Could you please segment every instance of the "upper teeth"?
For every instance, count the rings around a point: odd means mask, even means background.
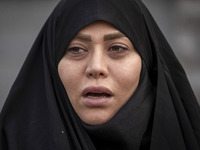
[[[98,97],[106,98],[106,96],[95,96],[87,95],[87,97],[92,98],[100,98]]]
[[[100,92],[91,92],[87,94],[86,95],[86,96],[91,98],[104,97],[102,98],[107,97],[110,96],[106,93]]]

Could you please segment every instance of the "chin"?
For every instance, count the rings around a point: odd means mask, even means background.
[[[95,116],[89,116],[83,119],[81,119],[85,124],[92,125],[99,125],[103,124],[107,122],[111,119],[111,117],[107,117],[104,115],[103,115],[99,117],[99,115]]]
[[[97,120],[91,120],[93,121],[88,121],[84,122],[85,124],[90,125],[100,125],[106,123],[108,121],[104,121],[100,120],[101,121]]]

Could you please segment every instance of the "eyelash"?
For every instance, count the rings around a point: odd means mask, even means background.
[[[129,49],[126,47],[118,45],[113,45],[115,46],[111,46],[109,49],[109,51],[120,52],[127,51]],[[117,50],[116,51],[116,49],[117,49]]]
[[[108,54],[112,57],[120,56],[126,52],[128,51],[128,47],[119,45],[114,45],[109,47],[108,48]],[[71,56],[76,57],[82,57],[86,55],[88,51],[86,50],[88,49],[86,49],[81,46],[71,46],[73,47],[69,47],[67,50],[67,51]]]
[[[109,51],[113,50],[112,51],[117,51],[115,52],[119,51],[128,50],[128,48],[126,47],[121,46],[117,45],[113,45],[115,46],[111,46],[109,49]],[[72,51],[77,52],[79,50],[87,51],[85,49],[77,46],[74,46],[69,48],[68,47],[67,51]],[[117,49],[118,50],[116,50],[116,49]],[[119,50],[120,49],[122,50]]]
[[[87,51],[83,48],[76,46],[74,46],[67,49],[68,52],[73,52],[75,54],[81,53],[80,50],[85,51],[83,52]]]

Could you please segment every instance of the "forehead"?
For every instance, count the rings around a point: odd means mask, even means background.
[[[93,23],[88,25],[79,31],[78,34],[80,33],[81,34],[91,34],[95,32],[96,34],[96,32],[100,32],[105,34],[108,33],[120,32],[120,31],[110,24],[106,22],[102,21],[97,21]]]
[[[92,39],[100,39],[106,41],[112,40],[124,37],[126,37],[125,35],[115,28],[115,27],[108,23],[101,21],[100,21],[90,24],[79,31],[73,39],[75,40],[76,39],[89,42],[92,42]]]

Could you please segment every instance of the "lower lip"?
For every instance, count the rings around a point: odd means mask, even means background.
[[[108,102],[109,101],[111,100],[112,96],[110,97],[101,97],[97,98],[83,97],[82,98],[83,103],[87,106],[92,107],[101,107],[105,106]]]

